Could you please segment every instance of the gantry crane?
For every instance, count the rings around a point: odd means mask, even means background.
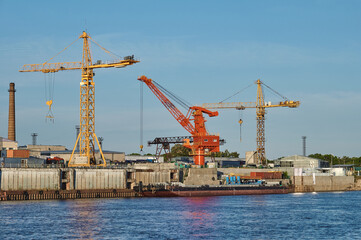
[[[191,144],[189,139],[185,139],[183,146],[192,150],[193,159],[195,164],[201,166],[205,164],[204,156],[212,152],[219,152],[219,147],[220,143],[219,136],[215,135],[210,135],[207,131],[205,125],[206,121],[203,116],[203,113],[207,114],[209,117],[213,117],[218,116],[218,112],[211,111],[202,107],[196,106],[189,107],[188,111],[185,117],[178,109],[162,92],[159,88],[163,88],[153,80],[144,76],[140,76],[138,80],[145,83],[172,115],[181,125],[184,128],[192,135],[193,139],[193,143]],[[194,125],[190,122],[193,121]]]
[[[128,66],[140,62],[134,59],[134,55],[125,57],[122,59],[117,59],[111,62],[104,63],[99,60],[95,63],[93,63],[90,49],[90,40],[96,44],[109,54],[110,52],[98,44],[84,31],[79,37],[78,39],[83,39],[83,45],[82,62],[72,62],[50,63],[49,62],[52,58],[48,61],[42,64],[25,64],[19,72],[34,72],[53,73],[66,70],[81,70],[82,72],[80,86],[80,132],[75,143],[68,166],[72,167],[81,166],[88,166],[92,165],[105,166],[106,162],[102,150],[95,133],[95,84],[93,80],[94,74],[93,69],[116,67],[120,68]],[[102,163],[98,164],[96,163],[95,154],[95,142],[97,143],[101,157]],[[75,158],[74,154],[78,141],[79,143],[79,157]],[[68,48],[68,47],[61,51],[61,52]]]
[[[209,103],[205,103],[200,106],[209,109],[230,109],[230,108],[239,110],[243,110],[247,108],[256,108],[257,130],[257,139],[256,137],[257,145],[257,160],[264,165],[266,163],[265,144],[265,120],[266,108],[283,107],[295,108],[300,105],[300,101],[293,101],[289,100],[278,93],[266,85],[259,79],[254,83],[257,84],[257,102],[231,102]],[[281,96],[285,101],[278,102],[277,104],[272,104],[269,102],[265,102],[263,93],[262,84],[269,88],[277,94]],[[242,120],[240,118],[239,123],[242,124]]]

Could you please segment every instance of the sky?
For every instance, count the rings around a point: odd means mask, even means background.
[[[32,144],[31,133],[38,133],[37,144],[65,145],[69,149],[73,148],[75,141],[75,125],[79,125],[79,84],[82,75],[79,70],[59,72],[55,74],[52,111],[55,117],[54,123],[44,120],[48,110],[46,103],[46,81],[43,73],[20,73],[19,68],[25,64],[42,63],[50,59],[74,41],[85,31],[99,44],[120,56],[134,55],[141,62],[125,68],[101,69],[95,71],[95,131],[98,137],[104,137],[103,149],[130,153],[139,152],[140,138],[140,83],[136,77],[143,75],[151,78],[167,89],[194,105],[205,103],[219,102],[250,85],[246,90],[227,100],[233,102],[243,102],[256,101],[256,86],[254,82],[258,79],[289,99],[302,102],[299,108],[273,108],[267,110],[265,131],[266,139],[266,157],[271,159],[303,153],[302,136],[307,136],[307,154],[318,153],[342,156],[361,156],[361,67],[361,1],[354,0],[274,1],[261,0],[257,1],[215,1],[211,0],[155,1],[89,1],[20,1],[0,0],[0,136],[7,137],[8,115],[8,90],[10,81],[16,85],[16,137],[19,145]],[[238,151],[243,158],[246,151],[256,150],[256,109],[239,110],[219,110],[219,117],[207,118],[207,132],[219,134],[226,142],[220,150]],[[157,137],[190,135],[178,123],[147,87],[143,85],[144,109],[144,153],[154,153],[156,148],[147,146],[146,142]],[[50,62],[81,61],[82,47],[80,40]],[[92,43],[92,59],[108,60],[109,56]],[[265,89],[265,101],[280,102],[280,97]],[[240,128],[238,121],[241,117],[244,122]]]

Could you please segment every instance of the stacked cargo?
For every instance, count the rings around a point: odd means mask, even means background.
[[[251,172],[250,175],[252,177],[260,177],[262,179],[282,179],[282,172],[274,171],[272,172]]]

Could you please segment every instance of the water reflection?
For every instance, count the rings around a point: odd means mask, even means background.
[[[68,208],[70,216],[71,228],[70,228],[72,232],[74,237],[78,239],[92,239],[98,234],[101,229],[99,225],[99,216],[98,212],[97,201],[85,200],[73,200],[71,201],[67,201]]]
[[[256,196],[252,196],[252,201],[253,199],[252,204],[255,206],[260,207],[267,206],[268,202],[266,199],[267,196],[265,195],[254,195]]]
[[[193,198],[185,198],[184,205],[184,209],[182,212],[182,219],[185,225],[184,227],[189,230],[190,234],[195,237],[207,237],[211,231],[207,231],[207,229],[212,229],[214,226],[215,218],[214,220],[215,215],[215,211],[217,204],[217,199],[219,198],[213,197],[195,197]]]

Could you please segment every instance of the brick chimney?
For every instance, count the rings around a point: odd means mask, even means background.
[[[8,139],[11,140],[16,141],[15,126],[15,91],[16,93],[15,87],[15,83],[10,83],[9,93],[9,109],[8,128]]]

